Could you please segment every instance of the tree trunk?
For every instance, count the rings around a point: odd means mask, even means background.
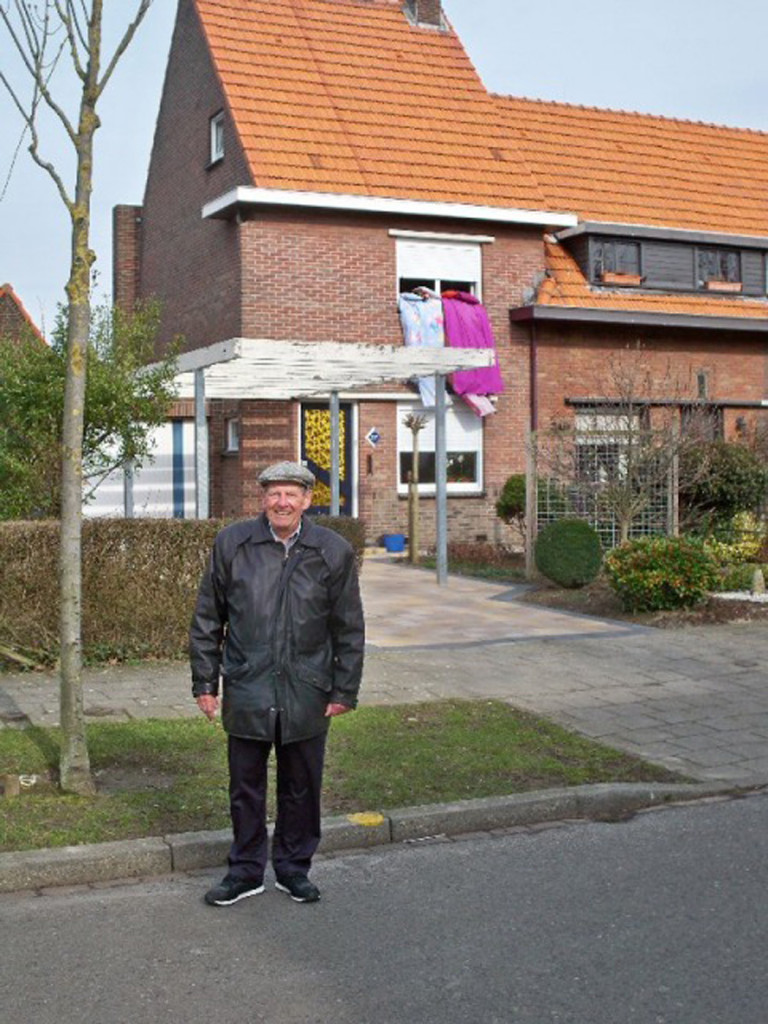
[[[89,79],[83,91],[77,145],[77,183],[72,218],[72,257],[70,278],[67,285],[68,305],[67,362],[65,388],[61,479],[62,499],[60,557],[60,713],[62,736],[60,759],[60,786],[63,791],[85,795],[95,792],[86,739],[82,678],[82,459],[87,360],[90,326],[90,273],[94,257],[89,242],[93,139],[98,123],[96,111],[99,47],[92,39]]]

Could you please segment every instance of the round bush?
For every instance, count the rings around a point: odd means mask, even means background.
[[[578,588],[594,580],[600,571],[602,560],[602,547],[598,534],[586,521],[573,518],[565,518],[550,524],[540,532],[536,540],[534,554],[537,568],[544,576],[563,587]]]
[[[705,599],[709,593],[717,588],[719,581],[718,565],[701,543],[687,538],[654,537],[626,542],[609,553],[605,560],[605,569],[611,585],[621,599],[625,609],[631,611],[655,611],[692,607]]]

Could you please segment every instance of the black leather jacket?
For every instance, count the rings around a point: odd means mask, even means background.
[[[301,534],[286,558],[284,546],[273,539],[265,516],[227,526],[216,536],[208,569],[202,579],[190,632],[190,655],[194,696],[219,693],[219,677],[223,682],[222,720],[226,732],[241,737],[273,741],[278,713],[283,743],[300,740],[323,733],[331,720],[323,716],[329,702],[342,703],[355,708],[362,672],[364,648],[364,623],[354,553],[350,544],[335,532],[303,518]]]

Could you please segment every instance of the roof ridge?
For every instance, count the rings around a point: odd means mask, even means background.
[[[649,112],[610,107],[601,107],[594,105],[557,100],[548,100],[536,97],[519,96],[492,91],[488,94],[495,100],[521,102],[543,106],[564,108],[572,110],[581,110],[601,114],[615,115],[625,117],[647,118],[668,123],[710,128],[761,136],[768,136],[768,130],[699,120]]]

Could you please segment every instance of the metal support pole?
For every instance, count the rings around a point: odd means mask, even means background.
[[[538,529],[538,486],[537,463],[537,433],[531,429],[528,434],[525,447],[526,463],[526,479],[525,534],[524,538],[525,548],[525,567],[526,579],[531,580],[535,577],[535,566],[534,547]]]
[[[447,457],[446,430],[446,377],[438,372],[435,376],[435,476],[436,498],[436,544],[437,584],[442,585],[447,582]]]
[[[195,428],[195,473],[196,517],[201,520],[209,517],[209,458],[208,429],[205,410],[205,378],[203,369],[195,369],[194,374]]]
[[[340,408],[338,391],[332,391],[330,397],[330,427],[331,467],[330,471],[331,495],[331,502],[330,515],[339,516],[340,512]]]
[[[124,509],[124,515],[126,519],[134,518],[134,465],[133,460],[129,459],[123,464],[123,487]]]

